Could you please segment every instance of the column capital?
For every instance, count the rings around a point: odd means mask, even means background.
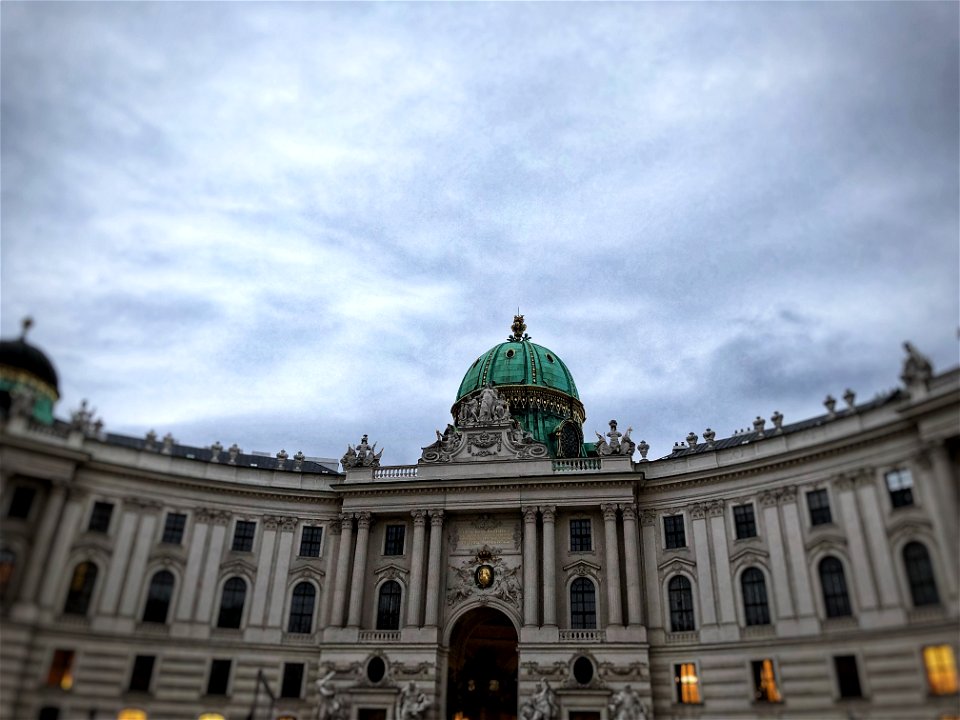
[[[637,512],[636,505],[632,503],[621,504],[622,515],[624,520],[636,521],[637,517]]]
[[[369,529],[372,521],[372,516],[370,512],[363,511],[355,514],[357,521],[357,525],[358,529]]]
[[[721,517],[724,513],[724,508],[725,504],[723,500],[714,500],[707,504],[707,511],[710,517]]]
[[[434,510],[430,510],[429,513],[432,527],[441,527],[443,523],[444,515],[444,510],[440,509],[436,509]]]
[[[611,522],[616,520],[617,512],[617,506],[614,504],[605,504],[600,507],[603,513],[604,520],[607,522]]]
[[[792,485],[781,489],[778,500],[781,505],[796,502],[797,492],[797,487]]]
[[[641,525],[646,526],[652,526],[656,524],[657,517],[657,513],[652,510],[644,510],[640,512]]]
[[[341,522],[339,518],[337,518],[328,522],[327,526],[329,534],[338,536],[341,534],[342,530]]]
[[[262,522],[264,530],[276,530],[281,522],[281,518],[278,516],[267,515],[262,517]]]
[[[290,531],[294,530],[299,522],[299,518],[288,516],[280,518],[281,524],[281,529],[285,531]]]
[[[340,522],[342,528],[348,527],[352,530],[352,523],[354,514],[345,512],[339,515]]]
[[[410,512],[413,518],[415,527],[424,527],[426,523],[426,511],[422,509],[416,509]]]
[[[773,491],[764,491],[758,497],[761,507],[775,507],[777,503],[777,493]]]
[[[549,522],[551,523],[555,522],[556,516],[556,506],[540,506],[539,508],[544,522]]]
[[[857,480],[856,476],[851,474],[842,474],[834,477],[834,483],[839,490],[843,491],[854,490]]]
[[[702,519],[705,517],[706,508],[703,503],[695,503],[690,506],[690,515],[693,520]]]
[[[523,516],[524,522],[528,524],[536,522],[537,508],[535,507],[525,507],[521,509]]]

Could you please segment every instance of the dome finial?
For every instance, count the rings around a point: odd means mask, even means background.
[[[514,318],[513,324],[511,325],[512,335],[508,337],[508,341],[517,342],[525,341],[530,339],[530,336],[525,332],[527,328],[526,324],[524,322],[524,316],[518,313]]]
[[[25,316],[21,321],[21,333],[20,340],[25,341],[27,333],[32,326],[34,321],[31,316]]]

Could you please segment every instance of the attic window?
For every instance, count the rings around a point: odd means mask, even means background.
[[[549,353],[547,353],[546,356],[548,362],[552,363],[555,361],[554,360],[553,356]]]
[[[506,356],[509,360],[509,358],[513,358],[516,352],[512,349],[508,349],[506,352]]]

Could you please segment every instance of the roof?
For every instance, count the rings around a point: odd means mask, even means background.
[[[575,382],[565,363],[552,351],[526,339],[505,341],[493,347],[477,358],[467,371],[460,385],[457,395],[458,400],[490,383],[494,385],[530,385],[550,388],[579,399]]]
[[[26,342],[22,337],[14,340],[0,340],[0,366],[25,372],[39,380],[53,390],[55,394],[59,396],[58,376],[52,363],[44,352]]]

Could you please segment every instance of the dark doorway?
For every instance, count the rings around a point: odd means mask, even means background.
[[[517,705],[518,653],[518,638],[513,623],[500,611],[484,607],[469,612],[459,620],[450,641],[447,695],[447,720],[516,720]]]

